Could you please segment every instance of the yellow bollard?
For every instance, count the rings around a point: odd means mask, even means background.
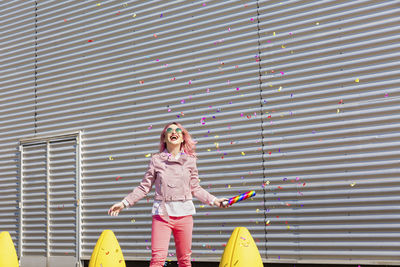
[[[5,266],[10,267],[19,267],[18,259],[14,244],[10,235],[9,232],[5,231],[0,233],[0,265],[1,267]]]
[[[246,227],[238,227],[234,229],[234,230],[225,248],[220,262],[219,267],[263,267],[263,263],[258,249],[250,233]]]
[[[104,230],[100,236],[96,244],[94,249],[89,263],[89,267],[126,267],[122,252],[117,239],[114,234],[111,230]]]

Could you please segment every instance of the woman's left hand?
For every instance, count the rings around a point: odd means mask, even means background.
[[[229,201],[229,199],[225,198],[218,198],[220,199],[215,199],[213,204],[218,207],[222,208],[226,208],[229,206],[225,205],[227,206],[223,205],[224,200],[225,201]]]

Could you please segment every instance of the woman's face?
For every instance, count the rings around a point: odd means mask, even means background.
[[[180,129],[177,125],[173,124],[172,124],[168,126],[165,133],[165,139],[164,137],[165,143],[175,145],[180,145],[183,141],[183,136],[182,129]]]

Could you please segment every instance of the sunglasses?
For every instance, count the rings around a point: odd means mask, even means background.
[[[182,129],[178,128],[176,128],[175,131],[177,134],[182,134]],[[166,131],[168,133],[172,133],[174,129],[172,128],[167,128]]]

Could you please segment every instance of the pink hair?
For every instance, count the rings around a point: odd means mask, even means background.
[[[180,123],[176,122],[171,122],[173,123],[168,123],[164,128],[160,136],[160,142],[159,151],[162,152],[166,149],[166,144],[164,141],[166,130],[169,126],[173,124],[177,126],[181,129],[182,129],[183,138],[183,142],[181,145],[181,151],[183,148],[184,153],[188,154],[188,155],[196,157],[195,149],[196,149],[195,145],[197,142],[193,140],[190,134],[189,133]]]

